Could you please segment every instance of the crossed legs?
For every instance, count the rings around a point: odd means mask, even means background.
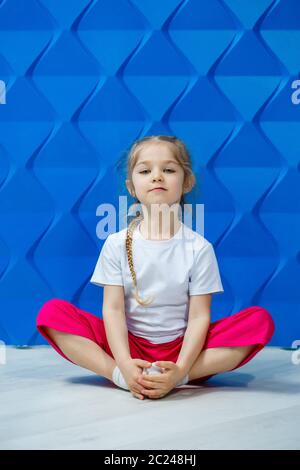
[[[76,364],[82,367],[92,371],[99,375],[103,376],[112,381],[112,376],[116,363],[112,357],[105,352],[97,343],[85,337],[67,333],[43,326],[43,328],[51,338],[68,358]]]
[[[202,351],[196,359],[189,372],[189,379],[194,380],[205,376],[219,373],[229,371],[239,365],[246,356],[258,346],[256,345],[249,345],[251,346],[235,347],[225,347],[209,348]]]
[[[43,328],[68,358],[78,365],[94,372],[97,374],[105,377],[112,381],[112,374],[115,367],[117,365],[113,358],[109,355],[98,345],[93,341],[82,336],[66,333],[44,326]],[[250,352],[256,348],[256,344],[242,347],[227,347],[209,348],[202,351],[199,355],[188,373],[191,381],[208,375],[215,374],[231,370],[239,364]]]

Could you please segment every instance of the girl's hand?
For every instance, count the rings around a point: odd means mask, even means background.
[[[140,359],[131,359],[119,366],[119,367],[128,386],[133,396],[140,399],[144,399],[144,395],[141,394],[142,386],[138,382],[139,377],[141,377],[143,369],[151,367],[151,363],[147,361]]]
[[[144,387],[140,392],[150,398],[161,398],[171,391],[180,381],[185,375],[185,371],[182,370],[178,365],[171,361],[156,361],[155,365],[164,369],[163,373],[150,375],[143,375],[138,379],[138,383],[139,383]]]

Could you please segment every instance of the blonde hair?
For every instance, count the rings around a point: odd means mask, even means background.
[[[174,136],[156,135],[158,136],[147,136],[134,142],[128,153],[127,160],[127,177],[132,183],[132,173],[137,161],[141,149],[148,143],[159,143],[164,142],[173,144],[172,148],[175,158],[182,168],[184,172],[184,180],[189,177],[192,187],[197,182],[192,170],[192,164],[190,154],[184,142]],[[129,223],[126,234],[126,250],[129,267],[135,290],[134,297],[139,304],[143,306],[148,306],[153,302],[153,298],[143,300],[138,293],[136,273],[135,272],[133,262],[133,256],[132,247],[133,233],[138,224],[143,220],[143,215],[138,211],[136,217]],[[185,203],[183,194],[180,201],[180,205],[182,209]]]

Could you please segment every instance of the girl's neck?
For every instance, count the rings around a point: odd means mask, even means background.
[[[139,229],[143,237],[150,240],[166,240],[174,237],[179,230],[182,224],[179,219],[163,222],[160,217],[159,220],[150,219],[146,221],[147,220],[143,218],[139,226]]]

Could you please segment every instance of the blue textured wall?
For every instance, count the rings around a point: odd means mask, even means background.
[[[175,134],[185,141],[192,153],[194,168],[200,186],[194,202],[205,203],[205,237],[215,245],[226,293],[213,299],[213,319],[221,318],[250,305],[260,305],[271,310],[277,329],[270,344],[290,347],[292,341],[299,338],[300,323],[299,254],[300,226],[299,136],[300,106],[291,102],[292,82],[298,77],[300,62],[300,2],[296,0],[205,0],[3,0],[0,4],[0,79],[6,83],[6,104],[0,104],[0,339],[14,345],[46,343],[35,328],[35,319],[40,306],[51,297],[60,297],[76,303],[79,307],[101,316],[102,289],[88,283],[104,241],[96,237],[96,207],[103,201],[118,205],[118,196],[128,194],[114,165],[133,140],[147,134]]]

